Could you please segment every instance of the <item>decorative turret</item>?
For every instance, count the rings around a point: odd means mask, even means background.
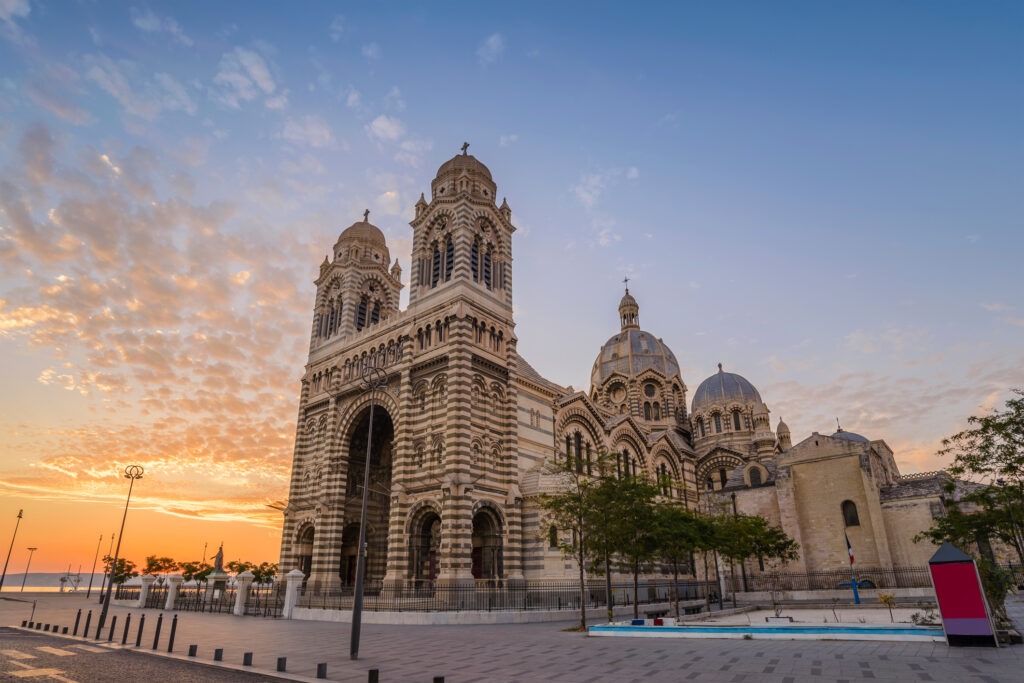
[[[771,432],[769,412],[767,405],[762,402],[754,407],[752,414],[754,422],[754,445],[759,459],[770,457],[773,453],[775,442],[775,435]]]
[[[639,325],[638,304],[634,297],[629,293],[628,286],[628,278],[626,278],[627,285],[624,296],[621,300],[618,308],[619,312],[622,332],[631,329],[640,329]]]
[[[786,424],[780,417],[776,430],[776,433],[780,450],[783,451],[789,450],[792,446],[791,436],[789,427]]]

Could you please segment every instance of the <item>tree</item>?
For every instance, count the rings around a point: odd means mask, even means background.
[[[227,570],[236,574],[236,575],[253,569],[254,565],[248,562],[237,560],[226,562],[225,566]]]
[[[751,558],[757,558],[762,572],[764,568],[764,562],[767,558],[782,561],[796,560],[799,556],[799,545],[779,527],[772,526],[766,519],[758,515],[740,514],[721,514],[714,519],[718,552],[732,562],[742,563]],[[736,585],[733,581],[732,602],[736,603]]]
[[[608,477],[602,480],[595,489],[590,512],[593,521],[591,536],[596,537],[598,524],[604,525],[603,535],[606,548],[605,559],[612,553],[620,557],[623,565],[629,569],[633,578],[633,616],[638,619],[639,609],[639,574],[643,563],[654,557],[657,551],[657,539],[655,519],[655,503],[660,488],[643,478],[626,474],[621,477]]]
[[[690,565],[690,560],[695,550],[699,547],[701,538],[707,534],[707,525],[698,515],[681,504],[672,502],[659,504],[655,509],[654,528],[658,556],[671,566],[673,575],[670,597],[673,603],[676,618],[680,618],[679,605],[679,578],[682,567]]]
[[[182,574],[183,580],[187,582],[190,581],[205,582],[207,577],[213,571],[213,566],[203,561],[192,561],[190,562],[183,562],[179,564],[179,568]]]
[[[579,579],[580,622],[579,630],[586,631],[586,572],[591,513],[597,481],[588,474],[582,462],[569,456],[562,461],[548,462],[545,467],[548,472],[558,476],[562,485],[558,493],[544,494],[539,497],[539,504],[556,528],[558,546],[564,556],[573,558],[578,565]]]
[[[118,558],[115,567],[112,567],[113,563],[113,557],[106,555],[102,558],[110,577],[110,582],[116,584],[122,584],[128,579],[139,575],[136,569],[136,564],[133,562],[124,558]]]
[[[178,564],[171,557],[159,557],[152,555],[146,557],[146,563],[141,573],[144,575],[167,574],[178,569]]]
[[[251,570],[254,576],[254,582],[257,584],[267,583],[273,580],[278,571],[278,563],[261,562],[259,566],[252,566]]]

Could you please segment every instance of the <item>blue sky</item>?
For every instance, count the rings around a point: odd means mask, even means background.
[[[369,208],[408,277],[411,209],[439,166],[466,142],[492,172],[517,224],[513,278],[520,353],[551,380],[586,389],[593,357],[618,327],[616,309],[625,275],[640,304],[641,326],[664,339],[678,356],[690,394],[721,363],[751,380],[797,440],[835,425],[888,441],[904,471],[937,469],[939,441],[1023,385],[1024,103],[1021,41],[1024,7],[1018,3],[506,3],[137,3],[0,0],[0,338],[3,519],[45,501],[50,515],[81,515],[88,534],[42,526],[64,554],[33,559],[63,568],[65,555],[86,554],[123,493],[116,466],[141,461],[151,474],[136,493],[143,520],[184,543],[230,535],[256,559],[274,557],[279,519],[262,504],[284,498],[317,266],[340,232]],[[165,550],[140,544],[138,556]]]

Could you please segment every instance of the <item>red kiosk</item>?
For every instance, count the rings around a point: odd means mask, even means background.
[[[972,558],[946,541],[929,560],[929,569],[939,608],[948,645],[953,646],[988,646],[999,647],[990,612],[975,562]]]

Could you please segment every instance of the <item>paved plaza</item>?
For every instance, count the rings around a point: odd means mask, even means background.
[[[802,681],[981,681],[987,683],[1016,683],[1024,678],[1024,645],[995,648],[950,648],[942,643],[640,639],[592,638],[567,630],[573,622],[507,625],[413,626],[363,624],[359,661],[348,659],[350,628],[346,623],[294,621],[180,612],[173,656],[165,654],[171,614],[166,613],[159,655],[185,659],[189,644],[198,644],[197,661],[211,663],[215,647],[224,649],[224,665],[241,669],[243,652],[253,652],[253,666],[244,669],[274,677],[278,657],[286,656],[289,680],[315,680],[317,663],[326,662],[328,681],[367,682],[369,669],[379,669],[381,681],[429,682],[442,675],[446,683],[562,681],[667,681],[791,683]],[[15,626],[28,617],[36,598],[36,621],[72,626],[78,608],[93,609],[93,625],[99,612],[95,600],[87,601],[82,594],[5,594],[0,601],[0,625]],[[130,611],[133,624],[128,649],[132,650],[140,610],[112,607],[120,626]],[[1017,626],[1024,626],[1024,596],[1011,596],[1008,606]],[[151,654],[153,625],[160,610],[146,610],[146,633],[141,650]],[[0,652],[0,680],[13,680],[3,657]]]

